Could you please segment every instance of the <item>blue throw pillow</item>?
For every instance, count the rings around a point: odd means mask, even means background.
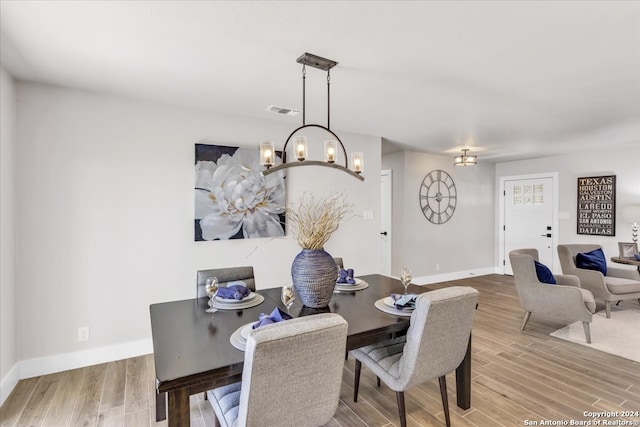
[[[576,266],[579,268],[599,271],[606,276],[607,272],[607,266],[605,256],[601,248],[585,253],[578,253],[576,257]]]
[[[557,283],[552,273],[548,267],[536,261],[534,261],[537,276],[539,281],[543,283],[551,284],[555,284]]]

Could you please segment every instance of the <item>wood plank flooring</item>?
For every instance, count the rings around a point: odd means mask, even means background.
[[[556,420],[569,423],[573,420],[589,420],[584,411],[640,411],[640,363],[621,358],[551,337],[549,333],[563,326],[564,322],[533,314],[524,333],[519,330],[523,312],[519,305],[512,276],[490,275],[428,286],[435,288],[457,285],[472,286],[480,291],[479,307],[474,325],[473,346],[472,407],[464,412],[455,405],[455,381],[453,373],[447,377],[452,426],[524,426],[526,421]],[[167,422],[155,423],[154,418],[155,397],[153,356],[146,355],[84,368],[21,380],[0,410],[0,427],[19,426],[163,426]],[[359,401],[355,404],[352,399],[354,362],[351,358],[345,362],[340,404],[334,417],[327,427],[390,427],[399,425],[395,393],[383,385],[379,389],[371,372],[363,368]],[[409,426],[444,426],[444,417],[437,380],[411,388],[405,395]],[[214,415],[209,405],[200,394],[191,397],[191,417],[193,426],[214,426]],[[619,417],[595,418],[601,421],[623,420],[640,422],[640,417]],[[638,302],[623,303],[637,308]]]

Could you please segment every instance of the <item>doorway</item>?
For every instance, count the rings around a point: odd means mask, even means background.
[[[534,248],[538,250],[539,261],[554,271],[556,263],[555,249],[557,241],[558,224],[557,219],[558,196],[557,191],[557,173],[548,174],[521,176],[501,177],[500,218],[501,222],[499,228],[501,234],[500,243],[503,274],[513,275],[508,255],[511,250],[525,248]]]
[[[380,224],[381,228],[380,233],[380,273],[384,275],[391,275],[391,235],[392,231],[391,227],[392,219],[392,170],[381,170],[381,205]]]

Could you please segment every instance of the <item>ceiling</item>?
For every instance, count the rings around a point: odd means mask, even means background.
[[[301,68],[295,59],[306,51],[339,62],[331,72],[331,129],[383,137],[383,153],[406,149],[450,156],[467,146],[482,160],[494,162],[530,158],[590,149],[636,147],[640,146],[640,2],[523,1],[473,2],[412,1],[258,2],[114,2],[34,2],[1,0],[0,5],[1,63],[17,79],[99,91],[292,124],[292,130],[302,119],[264,111],[269,104],[301,109]],[[326,122],[326,75],[321,70],[307,69],[307,122]]]

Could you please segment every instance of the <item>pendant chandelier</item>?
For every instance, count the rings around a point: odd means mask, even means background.
[[[302,114],[303,118],[302,125],[291,132],[284,145],[282,152],[282,163],[275,166],[275,147],[273,141],[265,141],[260,144],[260,163],[267,168],[261,174],[266,175],[291,167],[300,166],[325,166],[340,170],[362,181],[365,179],[361,174],[363,170],[363,152],[351,152],[352,169],[349,168],[347,152],[341,140],[330,128],[330,69],[337,65],[337,62],[308,53],[304,53],[296,61],[302,65],[302,81],[303,85],[302,98]],[[327,125],[313,124],[306,124],[305,105],[306,100],[305,93],[306,66],[323,70],[327,72]],[[307,160],[307,140],[305,136],[300,135],[293,137],[300,131],[311,127],[322,129],[333,137],[324,141],[324,160]],[[297,161],[287,163],[287,145],[293,139],[295,157]],[[338,144],[344,156],[344,167],[336,162],[338,155]]]
[[[462,149],[463,154],[459,156],[454,157],[454,166],[473,166],[477,164],[477,156],[473,155],[467,155],[468,150],[470,149]]]

